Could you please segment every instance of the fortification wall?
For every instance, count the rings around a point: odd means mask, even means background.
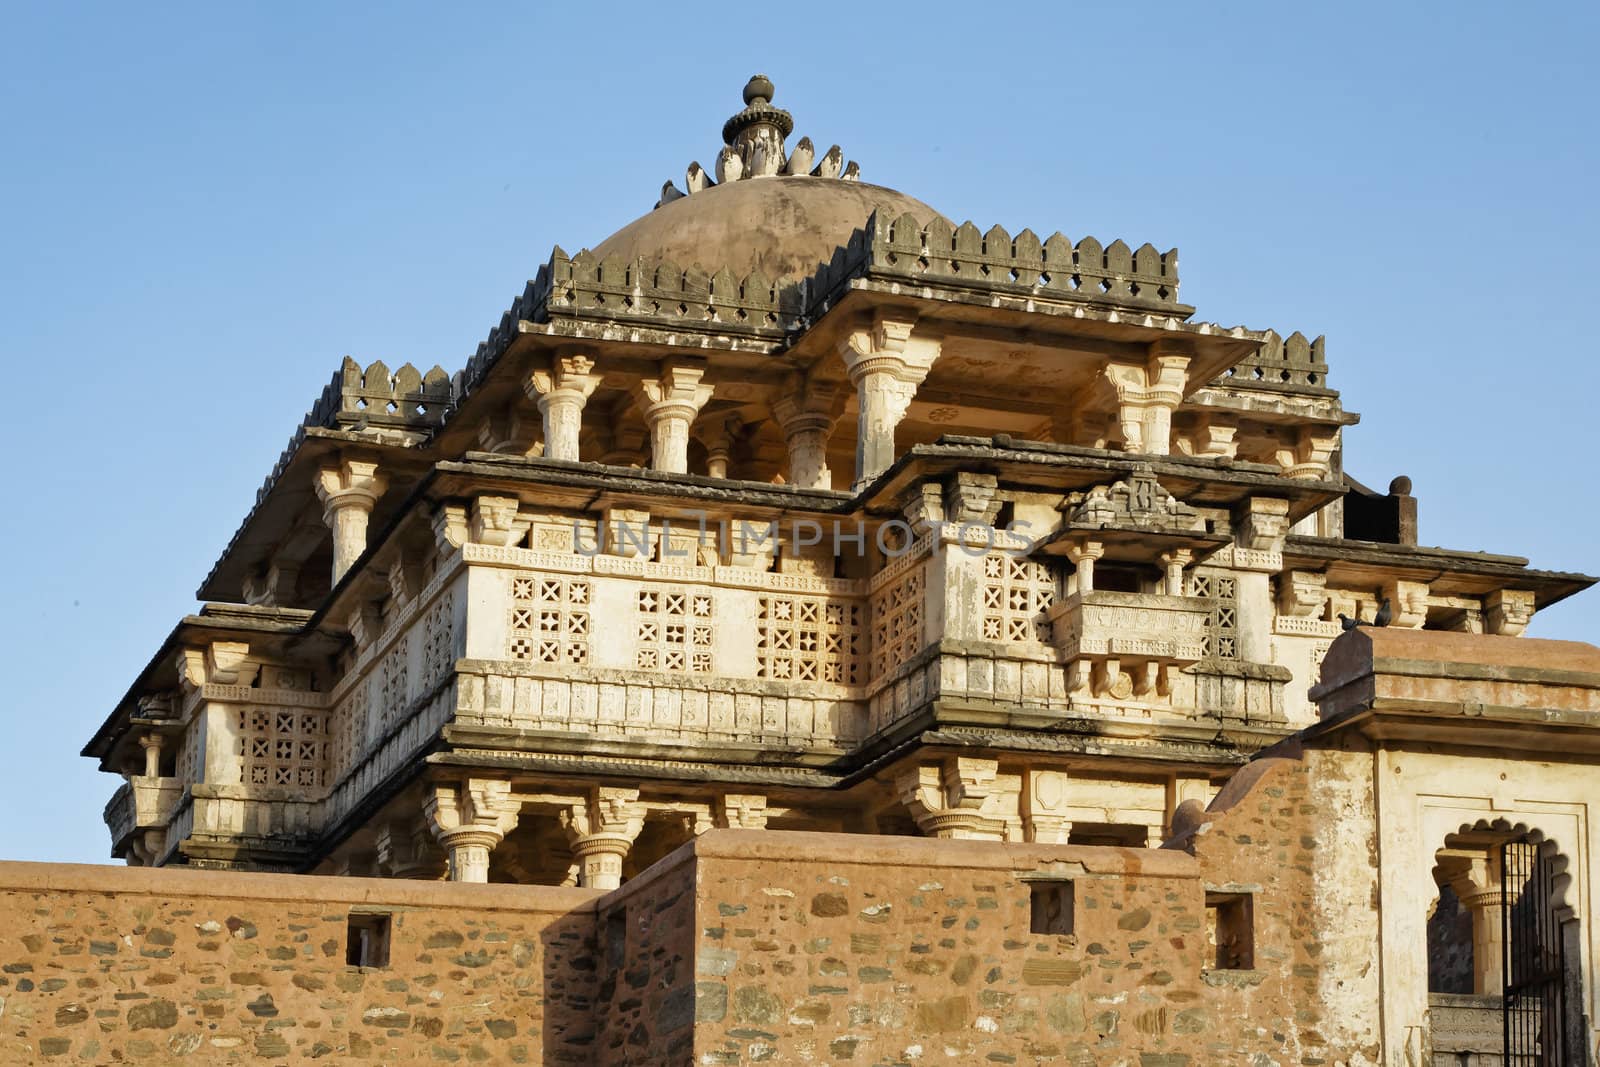
[[[8,1065],[45,1062],[256,1063],[342,1062],[587,1064],[594,1062],[593,1004],[597,983],[594,890],[18,863],[0,863],[0,1061]],[[389,965],[383,969],[347,966],[347,938],[352,915],[389,915]]]
[[[553,888],[0,863],[0,1062],[412,1062],[640,1065],[959,1062],[1184,1065],[1350,1061],[1344,1051],[1359,1033],[1324,1038],[1324,999],[1365,964],[1336,943],[1336,923],[1313,891],[1320,851],[1317,792],[1301,758],[1253,763],[1191,827],[1187,851],[1009,844],[899,837],[730,830],[708,831],[612,894]],[[348,932],[371,914],[389,916],[387,967],[349,965]],[[1241,943],[1226,929],[1220,904],[1248,900],[1248,925]],[[1217,941],[1247,945],[1249,959],[1224,960]]]
[[[782,1062],[1136,1063],[1148,1067],[1260,1062],[1338,1062],[1317,1033],[1321,942],[1309,903],[1315,846],[1309,823],[1315,806],[1301,762],[1280,760],[1195,835],[1195,855],[1183,851],[1027,845],[817,834],[726,831],[697,841],[696,1061],[703,1064]],[[1254,960],[1248,966],[1220,968],[1208,932],[1208,896],[1250,898]],[[1071,935],[1035,933],[1033,890],[1054,880],[1072,881],[1075,921]]]

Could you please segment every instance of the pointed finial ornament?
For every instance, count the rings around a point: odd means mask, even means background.
[[[743,173],[750,178],[778,174],[786,161],[784,141],[794,128],[793,118],[788,112],[770,104],[775,92],[773,84],[764,74],[756,74],[750,78],[743,90],[744,109],[727,120],[722,131],[724,142],[738,152],[744,165]]]
[[[791,113],[772,104],[776,88],[765,74],[755,74],[747,81],[742,93],[745,107],[726,121],[721,132],[725,143],[714,165],[715,180],[697,163],[689,164],[685,190],[680,191],[670,183],[663,187],[657,208],[719,184],[766,177],[818,177],[860,181],[859,167],[852,160],[847,166],[837,144],[819,159],[811,139],[801,138],[791,158],[784,143],[795,127]]]

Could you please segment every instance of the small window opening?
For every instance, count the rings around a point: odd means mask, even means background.
[[[1214,968],[1224,970],[1246,970],[1254,968],[1253,919],[1253,897],[1247,893],[1208,893],[1206,897],[1208,942],[1211,949]]]
[[[1054,935],[1070,935],[1074,933],[1074,883],[1070,881],[1040,881],[1030,884],[1031,904],[1030,929],[1033,934]]]
[[[608,966],[613,969],[620,969],[626,963],[626,908],[618,908],[607,917],[605,935]]]
[[[1144,593],[1146,584],[1145,576],[1137,566],[1114,564],[1102,564],[1095,567],[1093,580],[1094,588],[1098,591],[1133,593]]]
[[[351,913],[348,920],[346,964],[350,966],[368,968],[385,968],[389,966],[391,915],[384,913]]]
[[[1074,845],[1105,846],[1143,848],[1148,844],[1149,831],[1144,825],[1104,823],[1094,823],[1074,821],[1069,834],[1068,843]]]

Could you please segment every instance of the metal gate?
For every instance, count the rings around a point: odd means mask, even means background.
[[[1565,976],[1562,933],[1552,900],[1552,858],[1541,855],[1540,845],[1524,838],[1501,845],[1503,942],[1504,1062],[1508,1067],[1563,1067],[1568,1064],[1566,1035]]]

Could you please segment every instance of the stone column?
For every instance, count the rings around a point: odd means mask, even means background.
[[[705,435],[704,439],[707,449],[707,475],[714,478],[727,478],[730,458],[735,445],[743,438],[744,423],[735,415],[731,415],[715,426]]]
[[[1169,596],[1184,596],[1184,571],[1194,557],[1190,550],[1180,549],[1162,554],[1160,559],[1165,571],[1165,580],[1164,593]]]
[[[161,753],[163,745],[163,738],[157,734],[147,734],[139,738],[139,743],[144,753],[144,777],[151,778],[156,778],[160,777],[159,769]]]
[[[1094,591],[1094,569],[1095,561],[1104,556],[1105,549],[1102,543],[1096,541],[1085,540],[1067,544],[1066,551],[1069,559],[1075,567],[1075,593],[1081,596]]]
[[[787,482],[803,488],[832,488],[832,474],[826,463],[827,443],[837,417],[839,390],[837,383],[815,381],[797,374],[792,376],[772,398],[770,408],[785,440],[788,454]]]
[[[623,861],[643,826],[645,809],[638,799],[640,790],[620,787],[595,787],[586,799],[561,810],[560,820],[570,839],[572,854],[579,864],[579,885],[587,888],[616,889],[621,883]]]
[[[425,812],[435,836],[448,854],[450,881],[488,882],[490,852],[517,823],[521,803],[511,797],[509,781],[470,779],[464,783],[435,785],[425,804]]]
[[[737,794],[729,793],[722,796],[716,805],[715,824],[720,827],[742,829],[765,829],[767,820],[767,796],[759,794]]]
[[[580,437],[582,414],[585,404],[600,383],[600,375],[593,372],[594,362],[581,354],[552,358],[550,369],[534,371],[524,387],[527,394],[536,401],[543,418],[544,458],[577,461],[580,457]]]
[[[857,392],[858,416],[856,486],[865,484],[890,467],[895,459],[895,429],[907,411],[916,389],[924,380],[941,350],[940,340],[913,337],[913,321],[888,319],[880,315],[869,328],[850,332],[841,349],[849,377]]]
[[[668,360],[657,378],[643,380],[639,383],[641,412],[651,435],[653,470],[687,474],[689,433],[692,422],[713,393],[715,387],[701,382],[706,367],[699,361]]]
[[[1498,992],[1503,976],[1503,936],[1501,908],[1504,897],[1497,849],[1471,858],[1466,865],[1449,883],[1463,907],[1467,909],[1471,917],[1473,934],[1474,991],[1478,993]]]
[[[1189,349],[1182,341],[1164,340],[1153,343],[1149,349],[1149,358],[1143,364],[1107,363],[1103,372],[1116,400],[1125,451],[1157,455],[1171,454],[1171,417],[1182,401],[1187,382],[1187,369],[1190,359]]]
[[[320,469],[315,487],[324,509],[324,521],[333,533],[333,583],[337,583],[366,549],[368,520],[371,512],[386,488],[386,478],[379,473],[375,462],[341,456],[338,464]]]

